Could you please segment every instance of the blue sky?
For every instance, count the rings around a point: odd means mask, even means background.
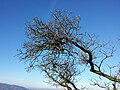
[[[42,74],[41,76],[39,71],[33,71],[29,73],[25,70],[26,64],[25,66],[24,62],[19,62],[19,61],[18,57],[14,57],[17,53],[17,49],[21,48],[21,45],[25,38],[24,31],[25,33],[24,25],[28,20],[32,20],[35,16],[37,16],[42,19],[47,20],[50,16],[50,12],[54,10],[55,9],[61,10],[62,9],[66,9],[73,12],[73,14],[77,15],[80,14],[81,18],[80,26],[83,27],[80,29],[84,32],[94,33],[104,40],[111,40],[113,41],[118,38],[120,31],[120,0],[0,0],[0,82],[10,83],[22,85],[28,87],[41,87],[45,88],[46,86],[50,88],[50,86],[44,83],[44,77]]]

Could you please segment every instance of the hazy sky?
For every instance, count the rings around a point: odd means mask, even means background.
[[[43,81],[45,81],[43,75],[40,75],[39,71],[26,72],[25,68],[26,66],[23,62],[19,62],[19,61],[18,57],[13,57],[18,53],[17,49],[21,48],[21,45],[25,38],[24,31],[25,33],[24,25],[28,20],[32,20],[35,16],[37,16],[42,19],[47,20],[50,16],[50,12],[55,9],[61,10],[62,9],[66,9],[73,12],[74,16],[80,14],[81,18],[80,26],[83,27],[80,29],[84,32],[87,32],[94,33],[100,37],[102,39],[106,40],[110,40],[110,39],[114,41],[116,39],[120,36],[120,0],[0,0],[0,82],[10,83],[17,84],[29,87],[44,87],[42,88],[50,87],[50,85],[44,83]],[[88,77],[89,74],[85,76]]]

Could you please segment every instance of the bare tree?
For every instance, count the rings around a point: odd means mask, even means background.
[[[74,89],[75,90],[79,90],[76,86],[75,84],[76,80],[76,76],[77,76],[81,73],[78,73],[78,71],[76,67],[76,63],[74,62],[75,61],[69,58],[69,61],[65,59],[61,59],[57,58],[57,61],[52,58],[48,58],[46,62],[46,58],[45,61],[43,61],[40,65],[40,67],[42,70],[43,71],[47,74],[47,77],[51,80],[47,83],[52,84],[56,86],[60,85],[66,88],[68,89],[66,90],[72,90],[73,87]]]
[[[97,86],[101,88],[107,89],[106,90],[119,90],[120,89],[119,83],[115,81],[109,81],[108,82],[106,80],[102,80],[102,78],[101,77],[99,77],[99,80],[96,79],[94,78],[94,79],[91,79],[91,82],[92,82],[91,85]],[[109,74],[110,76],[114,76],[117,79],[117,78],[120,78],[120,69],[119,69],[120,65],[119,64],[114,66],[108,66],[109,67]],[[115,70],[117,70],[116,72]],[[112,71],[114,71],[113,73]],[[103,83],[102,81],[104,81]],[[112,69],[115,69],[115,70]],[[115,68],[116,68],[116,69]]]
[[[49,78],[57,84],[67,88],[67,90],[78,90],[74,84],[76,79],[74,78],[77,76],[81,73],[79,70],[79,66],[83,64],[84,65],[89,66],[90,70],[90,72],[92,72],[98,75],[106,78],[110,80],[111,81],[120,83],[120,79],[111,75],[110,75],[103,71],[102,66],[102,65],[108,58],[112,57],[114,52],[115,52],[114,46],[112,46],[108,43],[100,42],[100,41],[94,34],[82,33],[79,26],[80,18],[79,16],[72,16],[70,12],[64,10],[62,11],[57,10],[53,12],[52,11],[52,16],[51,20],[48,20],[48,22],[44,22],[36,17],[37,18],[34,18],[32,23],[27,23],[26,26],[26,30],[27,28],[26,34],[28,38],[28,41],[24,42],[22,50],[19,50],[21,59],[27,61],[25,62],[29,62],[29,69],[34,69],[32,68],[38,67],[43,71],[44,71]]]

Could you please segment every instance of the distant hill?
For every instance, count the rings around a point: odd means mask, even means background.
[[[0,90],[29,90],[29,89],[19,86],[15,85],[11,85],[2,83],[0,83]]]
[[[47,88],[34,88],[29,90],[62,90],[64,89],[59,89],[57,88],[55,89],[51,88],[53,89]]]

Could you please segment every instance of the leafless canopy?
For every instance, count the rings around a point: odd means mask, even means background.
[[[32,68],[38,67],[43,71],[44,71],[49,78],[57,84],[67,88],[67,90],[72,90],[73,87],[76,90],[78,90],[74,84],[76,80],[75,77],[79,75],[81,72],[80,73],[81,68],[79,68],[79,65],[85,65],[90,66],[90,71],[94,73],[104,77],[110,80],[110,81],[119,82],[120,84],[120,79],[116,77],[110,75],[103,72],[101,68],[104,61],[113,56],[114,51],[115,53],[114,47],[113,47],[107,43],[100,43],[100,42],[94,34],[82,33],[80,29],[80,23],[79,25],[80,20],[80,16],[72,16],[70,12],[64,10],[62,11],[57,10],[53,12],[52,13],[52,18],[46,22],[37,18],[38,17],[34,18],[32,23],[27,23],[26,26],[26,30],[27,28],[26,34],[28,38],[28,41],[24,42],[22,51],[21,49],[19,54],[21,59],[27,61],[25,62],[29,62],[29,69],[34,69]],[[98,62],[95,60],[99,60],[99,63],[95,63]]]

